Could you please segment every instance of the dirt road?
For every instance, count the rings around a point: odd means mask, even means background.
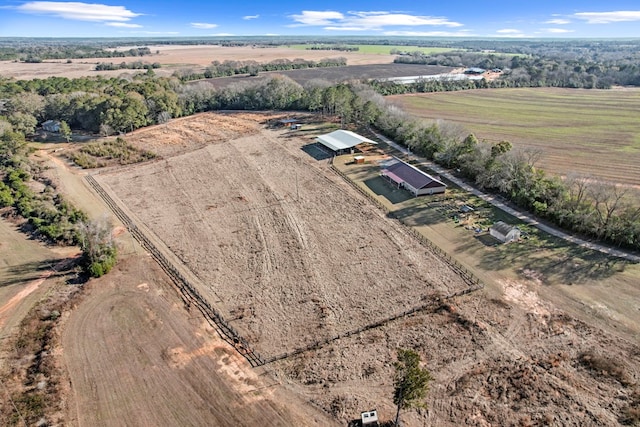
[[[74,404],[70,408],[69,423],[81,426],[162,425],[226,426],[253,425],[258,420],[265,426],[313,425],[328,426],[336,424],[325,415],[297,397],[276,380],[253,369],[205,323],[199,312],[187,310],[163,273],[147,255],[139,255],[121,261],[115,271],[89,285],[83,300],[67,318],[62,339],[62,352],[71,380]]]

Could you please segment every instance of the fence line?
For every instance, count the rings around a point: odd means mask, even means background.
[[[179,270],[133,222],[114,200],[91,175],[86,175],[86,180],[123,224],[144,249],[148,251],[164,271],[168,274],[172,281],[176,285],[188,304],[193,303],[201,312],[218,330],[222,338],[230,344],[254,367],[265,365],[265,360],[249,346],[248,342],[231,326],[227,323],[219,312],[204,298],[200,294],[191,283]]]
[[[355,329],[341,333],[325,339],[316,341],[308,345],[277,355],[265,359],[251,347],[247,341],[231,326],[227,323],[220,313],[204,298],[200,294],[191,283],[178,269],[135,224],[113,199],[91,175],[85,175],[86,180],[144,249],[148,251],[160,266],[169,276],[188,304],[193,303],[210,322],[216,327],[222,338],[230,344],[254,367],[265,365],[310,351],[315,350],[340,339],[350,337],[385,325],[393,321],[422,311],[437,310],[445,300],[471,293],[484,288],[484,284],[472,273],[427,238],[395,216],[388,208],[359,186],[341,171],[336,168],[331,161],[331,169],[345,180],[350,185],[370,200],[390,217],[394,218],[412,235],[455,271],[470,287],[443,297],[439,297],[429,302],[409,309]]]
[[[463,280],[466,284],[473,288],[479,286],[483,289],[484,285],[476,275],[458,262],[449,254],[438,246],[425,236],[417,231],[415,228],[408,225],[400,218],[396,217],[394,212],[393,212],[372,195],[348,177],[345,173],[340,170],[331,162],[331,169],[346,182],[372,202],[379,208],[386,213],[388,217],[396,219],[402,225],[405,230],[425,246],[432,250],[432,252],[453,269]]]

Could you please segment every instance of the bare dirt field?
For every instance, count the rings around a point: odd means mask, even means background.
[[[412,237],[326,168],[328,164],[310,159],[300,148],[310,142],[312,133],[265,130],[259,115],[214,115],[215,119],[203,116],[193,120],[218,120],[207,145],[206,129],[201,128],[192,147],[178,136],[197,124],[189,120],[128,136],[144,148],[158,140],[179,141],[172,157],[171,144],[165,144],[165,158],[150,163],[105,171],[96,178],[118,196],[139,221],[143,222],[209,287],[206,296],[261,353],[272,354],[301,346],[313,340],[347,331],[428,299],[464,288],[464,284]],[[433,308],[260,368],[266,380],[288,384],[305,399],[313,402],[344,424],[364,410],[376,407],[383,419],[392,419],[392,362],[398,346],[418,349],[434,377],[427,410],[409,411],[402,417],[407,426],[524,425],[608,426],[638,421],[640,349],[637,343],[605,331],[616,328],[614,319],[595,317],[586,323],[571,316],[560,303],[553,300],[537,278],[515,278],[506,270],[492,274],[485,290],[439,303]],[[169,306],[158,311],[146,302],[135,302],[145,307],[129,312],[142,325],[155,322],[161,329],[172,322],[162,314]],[[146,273],[130,264],[114,283],[132,276],[128,292],[157,293],[157,286],[144,287]],[[147,337],[143,334],[129,345],[144,356]],[[181,360],[182,350],[173,352],[168,360]],[[191,320],[194,331],[202,330],[201,320]],[[197,341],[186,354],[207,345]],[[222,122],[232,129],[225,140]],[[113,356],[103,361],[104,367],[118,359]],[[138,357],[153,366],[153,357]],[[580,310],[579,303],[572,301],[571,310]],[[137,332],[121,322],[123,331]],[[604,330],[597,323],[609,322]],[[144,301],[162,301],[150,296]],[[125,301],[136,301],[132,293]]]
[[[321,80],[336,83],[374,79],[382,79],[395,77],[426,76],[452,72],[452,67],[436,66],[431,66],[415,64],[388,63],[384,64],[351,65],[339,67],[326,67],[261,73],[257,76],[250,76],[244,75],[206,79],[192,82],[188,84],[197,84],[203,81],[213,85],[217,88],[226,87],[233,84],[252,83],[261,81],[274,74],[284,75],[303,85],[311,80]]]
[[[161,68],[155,70],[157,75],[170,75],[176,70],[182,68],[192,68],[197,69],[208,65],[215,60],[222,62],[226,60],[254,60],[262,63],[271,61],[275,59],[296,59],[317,60],[334,57],[346,57],[348,65],[376,64],[391,63],[395,56],[391,55],[371,54],[366,54],[354,52],[341,52],[291,49],[286,47],[264,48],[240,47],[225,47],[214,45],[179,46],[173,45],[160,45],[158,46],[149,46],[154,55],[139,57],[74,59],[69,63],[65,60],[53,60],[40,63],[28,63],[5,61],[0,61],[0,75],[4,77],[13,77],[24,80],[54,76],[73,78],[96,75],[114,77],[123,74],[130,74],[147,71],[131,70],[95,71],[95,65],[100,62],[115,63],[139,61],[152,63],[157,62],[161,64]]]
[[[305,139],[282,140],[256,121],[250,135],[212,143],[204,148],[159,161],[100,175],[97,180],[112,189],[141,222],[148,226],[208,287],[204,294],[263,356],[273,356],[385,319],[441,295],[453,294],[469,287],[445,263],[424,247],[398,223],[387,218],[361,196],[345,190],[344,183],[313,166],[314,161],[300,149]],[[239,121],[251,122],[238,115]]]
[[[207,425],[226,426],[253,425],[257,419],[264,426],[312,425],[324,426],[337,425],[327,415],[297,397],[288,386],[258,370],[251,369],[245,359],[219,338],[197,310],[188,311],[165,275],[149,256],[142,254],[123,259],[112,273],[88,285],[82,300],[65,321],[61,343],[61,353],[71,381],[71,392],[67,424],[72,425],[110,426],[133,425]]]

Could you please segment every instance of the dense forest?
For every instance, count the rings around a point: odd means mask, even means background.
[[[636,72],[633,80],[633,58],[637,58],[637,46],[608,53],[583,52],[584,57],[571,59],[573,50],[571,42],[562,58],[553,51],[547,56],[536,53],[506,55],[469,53],[463,54],[448,53],[420,59],[432,61],[449,61],[466,66],[498,67],[508,71],[497,81],[432,81],[403,86],[386,82],[333,83],[313,80],[302,85],[285,76],[274,74],[263,80],[217,88],[205,82],[183,85],[184,76],[158,77],[150,73],[120,78],[89,77],[73,79],[55,77],[23,81],[0,78],[0,135],[3,153],[0,193],[0,206],[11,206],[23,215],[41,214],[38,210],[26,209],[23,194],[29,195],[27,186],[21,184],[30,180],[33,176],[28,170],[24,173],[17,170],[13,158],[14,147],[23,147],[24,135],[29,136],[46,120],[58,120],[74,129],[106,135],[118,134],[194,113],[224,109],[249,110],[304,110],[340,117],[343,126],[372,127],[419,153],[448,167],[457,169],[481,188],[500,194],[522,207],[565,228],[586,236],[636,250],[640,249],[640,206],[629,197],[628,191],[612,184],[595,182],[579,176],[570,176],[564,179],[548,175],[535,166],[539,153],[515,150],[507,140],[493,145],[479,140],[447,122],[432,122],[416,119],[386,103],[381,93],[390,93],[390,89],[403,87],[407,90],[455,90],[511,84],[516,75],[521,86],[556,85],[566,87],[601,87],[596,83],[608,80],[609,84],[639,84]],[[252,63],[211,64],[227,71],[256,65]],[[54,238],[69,238],[63,227],[50,235]],[[60,205],[62,212],[69,211],[65,204],[52,200],[46,206]],[[531,72],[543,69],[545,78],[531,78]],[[595,82],[592,86],[576,85],[576,78],[583,82]],[[55,215],[44,209],[44,217]],[[47,227],[38,221],[34,220],[35,226]]]

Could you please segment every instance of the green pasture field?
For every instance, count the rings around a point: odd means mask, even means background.
[[[386,98],[413,115],[432,120],[440,119],[461,124],[469,132],[491,143],[507,140],[517,147],[537,149],[541,151],[540,167],[548,172],[561,175],[576,173],[595,177],[618,183],[640,186],[640,89],[622,88],[607,90],[596,90],[545,88],[518,88],[514,89],[497,89],[391,96]]]
[[[451,48],[429,47],[408,46],[394,45],[349,45],[344,46],[351,47],[359,47],[357,53],[389,55],[392,49],[396,49],[400,51],[411,52],[419,51],[425,54],[436,54],[456,50]],[[290,48],[304,50],[312,46],[308,44],[300,44],[296,45],[289,45]]]
[[[624,261],[565,241],[538,230],[445,180],[448,187],[445,195],[413,197],[404,190],[395,188],[379,176],[380,167],[375,163],[353,164],[351,155],[336,157],[332,163],[354,183],[376,200],[396,218],[419,232],[471,271],[485,283],[487,296],[492,297],[501,295],[509,283],[523,283],[528,287],[533,286],[537,293],[545,298],[556,302],[558,307],[583,319],[601,318],[603,328],[619,322],[630,335],[640,336],[640,313],[636,307],[640,293],[637,284],[640,279],[640,265]],[[486,232],[487,227],[500,220],[519,227],[525,237],[516,243],[500,244]],[[458,209],[464,204],[472,205],[475,211],[464,216]],[[398,155],[387,148],[390,154]],[[387,146],[382,142],[380,148]]]

